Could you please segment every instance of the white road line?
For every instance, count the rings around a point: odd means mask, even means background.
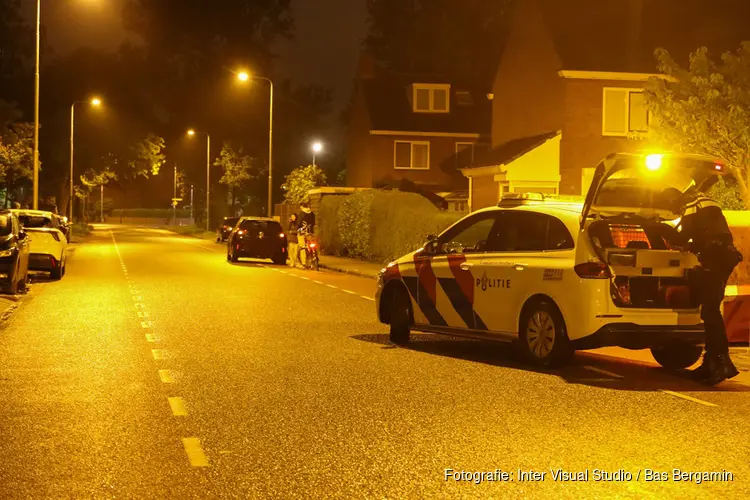
[[[203,451],[198,438],[183,438],[182,442],[190,463],[194,467],[205,467],[209,466],[207,458]]]
[[[150,315],[148,311],[138,311],[137,314],[139,318],[146,318],[150,317]]]
[[[286,271],[279,271],[280,273],[285,274],[290,274]]]
[[[167,397],[172,411],[173,416],[186,416],[188,415],[183,399],[180,397]]]
[[[625,378],[622,375],[602,369],[595,367],[586,365],[582,367],[583,369],[600,374],[606,375],[615,378]]]
[[[143,300],[142,297],[143,296],[132,296],[132,299],[135,301],[139,301]]]
[[[361,297],[367,300],[374,301],[376,300],[372,297],[362,295],[359,297]]]
[[[170,370],[162,369],[158,371],[161,382],[166,383],[174,383],[174,379]]]
[[[310,278],[309,277],[301,276],[297,276],[300,278],[304,280],[310,281]]]
[[[320,285],[324,284],[324,283],[318,280],[313,280],[313,282],[317,284],[322,284]]]
[[[152,349],[152,355],[155,361],[156,360],[161,360],[165,359],[165,351],[161,349]]]
[[[142,328],[148,329],[153,327],[153,322],[149,321],[142,321],[141,324]]]
[[[325,285],[328,287],[334,289],[338,289],[338,287],[334,285],[328,284],[329,285]]]
[[[344,292],[352,295],[357,295],[357,293],[350,290],[343,289]]]
[[[112,238],[115,249],[118,256],[118,258],[121,262],[122,265],[123,261],[123,260],[118,247],[114,234],[112,230],[110,230],[111,238]]]
[[[659,391],[663,393],[689,401],[703,405],[711,407],[715,407],[718,405],[698,399],[681,393],[667,390],[660,389]]]
[[[145,308],[145,304],[141,303],[135,303],[134,306],[136,308]]]
[[[153,343],[157,343],[160,342],[160,339],[157,335],[153,334],[147,334],[145,335],[147,342]]]

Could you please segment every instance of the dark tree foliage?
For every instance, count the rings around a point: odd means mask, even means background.
[[[479,83],[488,83],[495,74],[504,41],[505,24],[512,0],[368,0],[369,32],[364,45],[375,58],[379,66],[401,73],[450,75]]]

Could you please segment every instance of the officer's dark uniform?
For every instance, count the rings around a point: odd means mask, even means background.
[[[729,358],[726,330],[720,308],[723,300],[727,281],[736,265],[742,261],[742,256],[733,244],[733,237],[720,207],[716,202],[705,196],[699,196],[686,205],[681,224],[681,235],[684,241],[689,244],[689,249],[698,256],[701,265],[698,269],[698,278],[701,309],[701,314],[706,332],[706,351],[702,365],[696,372],[696,377],[712,385],[739,374]]]

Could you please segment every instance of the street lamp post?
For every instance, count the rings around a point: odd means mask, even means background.
[[[33,159],[33,209],[38,210],[39,172],[39,106],[40,84],[40,30],[41,8],[41,0],[37,0],[36,17],[36,42],[35,65],[35,81],[34,104],[34,136]]]
[[[210,135],[207,133],[205,133],[207,141],[206,150],[206,205],[206,231],[210,231],[210,163],[211,158],[210,151]],[[196,133],[195,130],[191,129],[186,133],[191,137],[197,134]]]
[[[86,101],[76,101],[71,104],[70,119],[70,170],[69,177],[70,175],[69,194],[69,207],[68,214],[70,223],[73,223],[73,210],[74,188],[74,141],[75,119],[75,105]],[[93,98],[88,102],[93,106],[101,106],[101,100],[97,98]]]
[[[322,144],[319,142],[314,142],[311,148],[313,153],[312,161],[313,159],[312,165],[316,167],[316,154],[322,151]]]
[[[271,79],[264,77],[252,75],[245,71],[241,71],[237,73],[237,78],[244,83],[251,79],[263,80],[269,83],[270,89],[269,123],[269,143],[268,166],[269,170],[268,179],[268,204],[267,213],[268,217],[273,217],[273,131],[274,87],[273,81]]]

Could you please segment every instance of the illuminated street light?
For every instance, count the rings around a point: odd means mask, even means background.
[[[268,217],[273,217],[273,180],[273,119],[274,85],[271,79],[264,77],[252,75],[246,71],[238,71],[236,74],[238,79],[242,82],[246,82],[252,79],[263,80],[269,83],[270,87],[269,129],[269,152],[268,165],[269,169],[268,180],[268,204],[267,213]]]
[[[73,218],[74,176],[74,142],[75,120],[75,104],[82,104],[87,102],[93,107],[100,107],[102,104],[102,99],[95,97],[87,101],[76,101],[71,104],[70,119],[70,167],[69,204],[68,217],[72,224]],[[38,195],[35,191],[35,197]]]
[[[312,165],[315,166],[316,164],[316,154],[322,151],[322,145],[320,142],[317,142],[313,143],[311,148],[313,152],[313,160]]]
[[[205,133],[207,141],[206,174],[206,186],[207,184],[206,193],[206,231],[210,231],[210,217],[209,219],[210,211],[210,158],[211,160],[210,151],[210,135],[207,133]],[[190,137],[196,136],[196,131],[193,129],[189,129],[186,134]]]

